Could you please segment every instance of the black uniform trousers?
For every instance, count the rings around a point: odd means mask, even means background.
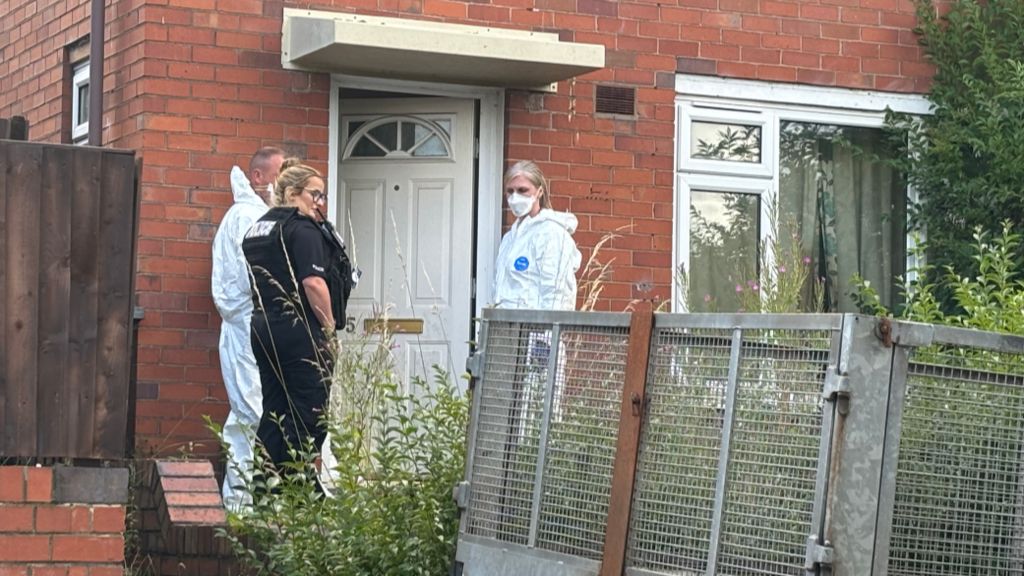
[[[257,432],[257,436],[277,469],[281,471],[281,464],[294,460],[288,449],[304,451],[312,438],[314,453],[306,456],[317,456],[326,436],[324,414],[329,396],[331,360],[325,352],[317,353],[317,348],[322,350],[323,342],[321,335],[311,333],[302,322],[294,322],[292,317],[268,322],[264,314],[255,313],[252,320],[252,346],[260,372],[263,396],[263,413]]]

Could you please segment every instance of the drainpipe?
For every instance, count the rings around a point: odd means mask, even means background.
[[[89,91],[89,121],[88,144],[92,146],[102,146],[103,85],[104,57],[105,0],[91,0],[90,66]]]

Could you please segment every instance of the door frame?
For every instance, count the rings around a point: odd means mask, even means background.
[[[476,252],[474,265],[476,270],[475,305],[472,317],[479,318],[485,305],[493,301],[491,281],[494,276],[494,264],[501,233],[504,121],[505,92],[503,88],[473,86],[364,77],[334,74],[330,82],[328,168],[328,214],[334,214],[338,180],[336,172],[340,164],[340,119],[341,113],[338,93],[341,88],[351,88],[406,93],[412,95],[473,99],[479,102],[479,131],[477,180],[473,183],[477,204],[474,216]],[[339,228],[346,224],[339,222]]]

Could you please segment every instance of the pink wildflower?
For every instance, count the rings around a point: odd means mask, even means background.
[[[706,294],[704,297],[704,302],[707,303],[711,301],[712,299],[711,295],[710,294]]]
[[[735,287],[735,291],[738,293],[742,292],[743,290],[743,286],[739,284],[738,283]]]
[[[811,258],[808,256],[804,256],[802,260],[802,261],[805,265],[809,265],[811,262]]]
[[[759,290],[759,286],[758,284],[754,284],[752,287],[752,289],[755,293],[756,292]]]
[[[784,273],[786,272],[786,268],[784,265],[780,265],[778,268],[778,272],[780,273]]]

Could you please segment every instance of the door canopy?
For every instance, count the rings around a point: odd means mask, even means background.
[[[415,20],[285,8],[282,47],[282,64],[284,68],[309,70],[371,77],[534,89],[551,91],[555,82],[604,68],[604,46],[600,45],[560,41],[557,34]]]

